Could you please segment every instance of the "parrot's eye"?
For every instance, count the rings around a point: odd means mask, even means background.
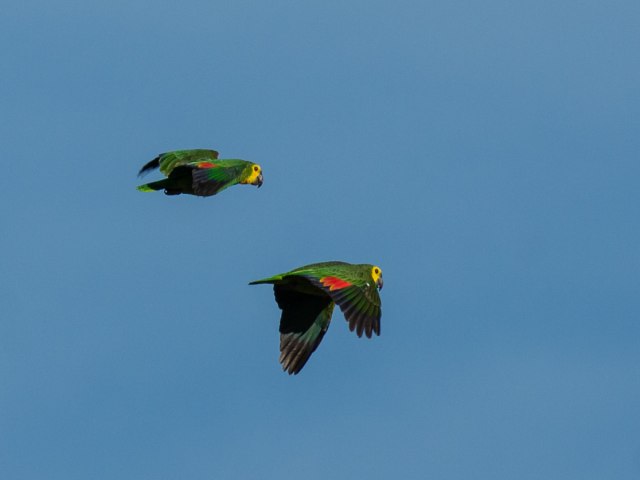
[[[378,268],[375,268],[374,270],[375,274],[379,274],[380,272]]]
[[[259,169],[259,167],[255,165],[253,166],[253,170],[257,172]]]

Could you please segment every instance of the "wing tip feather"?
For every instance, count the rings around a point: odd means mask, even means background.
[[[161,154],[159,155],[144,165],[140,170],[137,177],[141,177],[145,175],[150,171],[159,167]]]

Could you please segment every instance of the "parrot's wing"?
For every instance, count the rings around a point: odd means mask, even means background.
[[[373,333],[380,336],[381,302],[376,285],[371,281],[354,280],[340,274],[319,276],[307,274],[303,275],[315,286],[322,289],[340,308],[349,324],[349,329],[356,332],[361,337],[363,333],[370,338]]]
[[[218,152],[213,150],[199,149],[193,150],[183,150],[168,152],[161,154],[143,166],[139,172],[139,176],[144,175],[155,168],[159,168],[162,173],[167,177],[177,167],[192,163],[218,159]]]
[[[334,304],[329,297],[304,293],[287,284],[274,284],[274,290],[276,301],[282,312],[280,323],[280,362],[284,370],[291,374],[298,374],[320,343],[330,324]]]
[[[206,161],[202,162],[194,162],[187,165],[187,167],[193,168],[192,176],[193,182],[193,190],[196,195],[209,196],[217,193],[232,185],[239,183],[242,179],[242,173],[245,167],[242,165],[235,165],[229,166],[222,163],[218,164],[211,162]]]

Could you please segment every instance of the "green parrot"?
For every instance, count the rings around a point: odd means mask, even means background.
[[[197,149],[195,150],[180,150],[161,154],[142,167],[138,175],[141,176],[156,168],[168,178],[138,186],[137,189],[144,192],[162,190],[167,195],[178,195],[182,193],[205,197],[214,195],[235,184],[248,184],[261,186],[263,182],[262,170],[260,165],[248,161],[237,159],[218,160],[218,151]]]
[[[250,285],[261,284],[273,284],[276,302],[282,311],[280,322],[280,362],[284,370],[291,374],[298,374],[320,343],[329,326],[335,303],[339,306],[349,324],[349,329],[356,332],[360,338],[363,333],[370,339],[373,333],[380,335],[381,302],[378,292],[383,286],[382,272],[379,267],[367,264],[352,264],[336,261],[332,261],[304,266],[286,273],[251,282]]]

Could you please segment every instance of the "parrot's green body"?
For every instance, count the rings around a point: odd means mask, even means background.
[[[276,302],[282,311],[280,323],[280,363],[289,374],[298,374],[320,343],[329,326],[335,303],[339,306],[349,324],[350,331],[355,331],[359,337],[364,333],[369,339],[373,333],[380,335],[381,300],[377,292],[383,285],[381,268],[367,264],[354,265],[343,262],[332,261],[304,266],[288,272],[252,282],[249,284],[273,284]]]
[[[199,196],[212,196],[233,185],[240,184],[251,184],[260,187],[263,182],[262,168],[257,164],[248,161],[237,159],[219,160],[217,151],[197,149],[199,150],[183,150],[164,153],[158,156],[149,162],[140,170],[139,175],[143,175],[149,171],[158,168],[167,178],[162,180],[141,185],[136,188],[141,191],[154,191],[163,190],[168,195],[189,194]]]

